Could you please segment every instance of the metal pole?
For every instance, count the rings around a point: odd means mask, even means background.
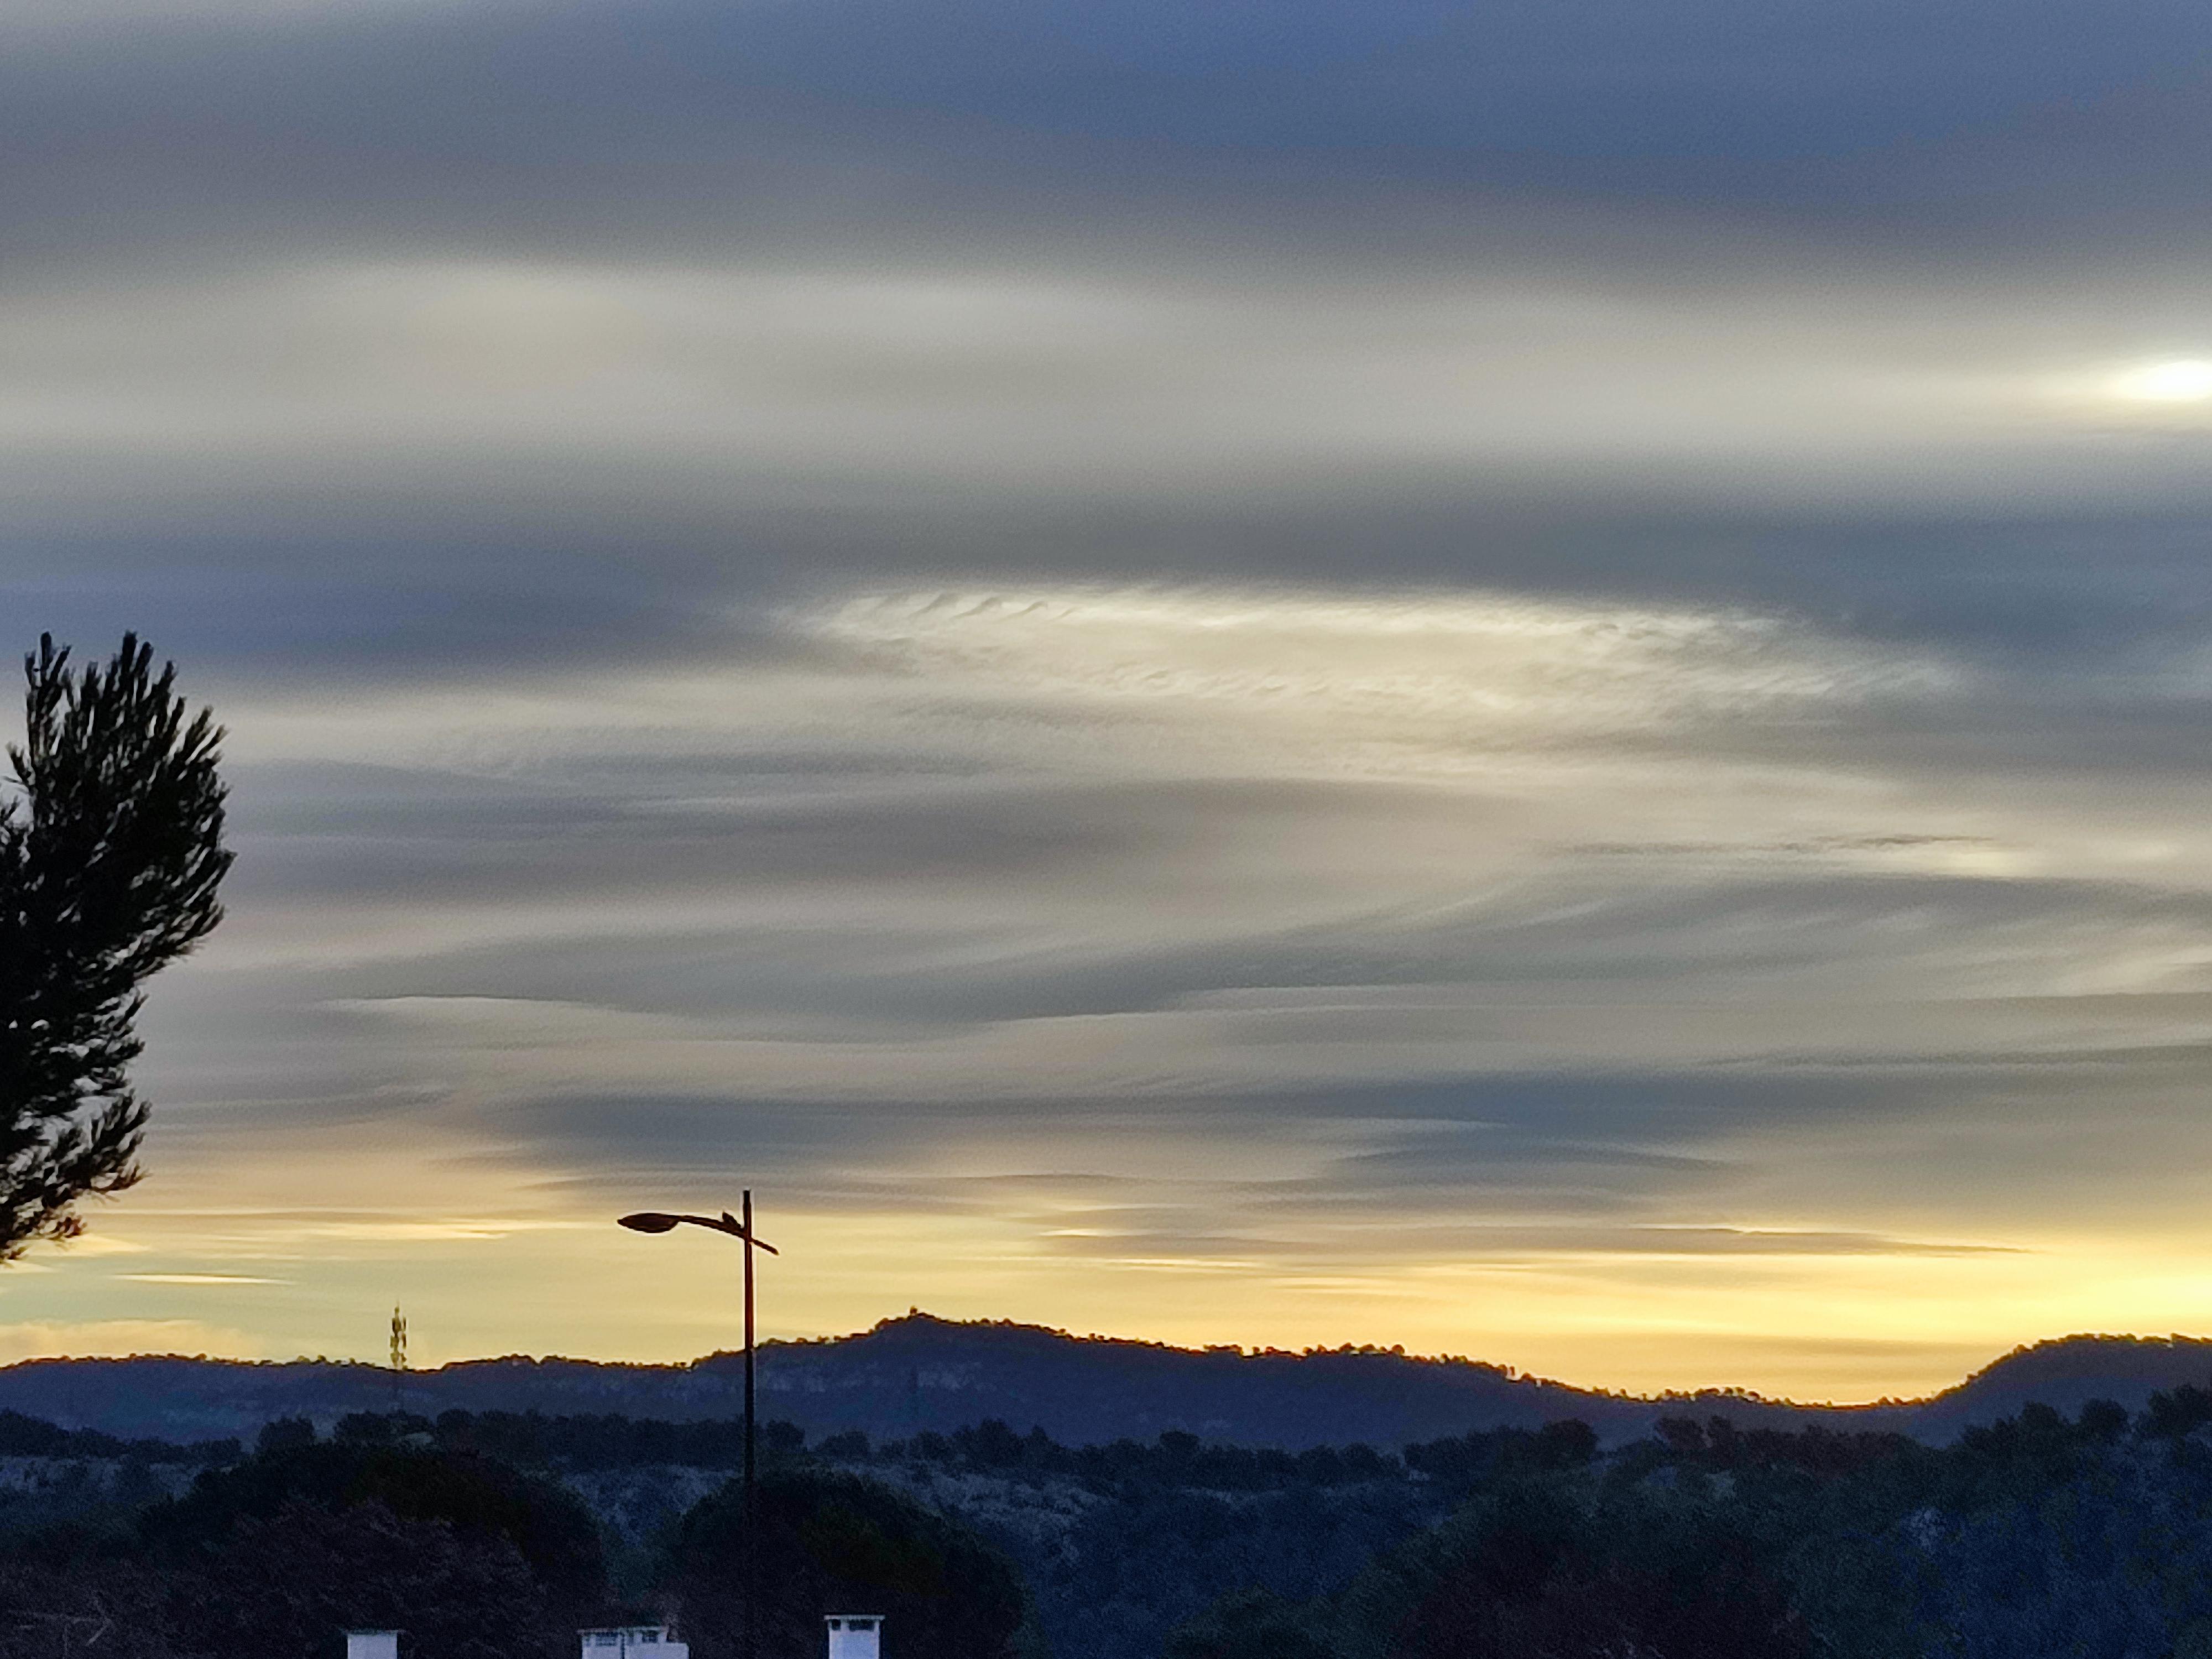
[[[724,1210],[718,1217],[642,1211],[617,1218],[618,1225],[655,1236],[689,1224],[739,1237],[744,1248],[743,1278],[744,1434],[743,1458],[743,1500],[741,1659],[756,1659],[758,1594],[757,1468],[757,1420],[755,1300],[755,1246],[777,1255],[776,1247],[757,1240],[753,1232],[752,1191],[747,1188],[742,1194],[742,1220]]]
[[[742,1222],[744,1231],[744,1404],[745,1424],[744,1457],[744,1616],[742,1626],[742,1659],[756,1659],[756,1605],[758,1589],[757,1530],[754,1249],[752,1194],[749,1188],[742,1192]]]

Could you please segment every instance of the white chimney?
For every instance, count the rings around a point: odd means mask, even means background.
[[[345,1633],[346,1645],[346,1659],[398,1659],[398,1631],[349,1631]]]
[[[847,1614],[829,1615],[825,1620],[828,1633],[828,1659],[879,1659],[879,1641],[882,1614]]]

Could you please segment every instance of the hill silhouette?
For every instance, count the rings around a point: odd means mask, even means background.
[[[2142,1410],[2154,1392],[2212,1383],[2212,1340],[2175,1335],[2166,1337],[2077,1334],[2018,1348],[1951,1388],[1914,1405],[1907,1431],[1925,1440],[1947,1441],[1965,1428],[2014,1415],[2030,1401],[2050,1406],[2071,1417],[2091,1400],[2113,1400],[2134,1413]]]
[[[793,1422],[812,1436],[858,1429],[878,1437],[954,1430],[994,1418],[1076,1445],[1184,1431],[1216,1443],[1293,1448],[1361,1442],[1385,1448],[1486,1429],[1580,1418],[1610,1443],[1644,1435],[1662,1417],[1726,1415],[1741,1426],[1893,1430],[1940,1442],[2039,1400],[2070,1413],[2096,1397],[2139,1410],[2154,1390],[2212,1382],[2212,1340],[2079,1335],[2020,1349],[1929,1399],[1854,1407],[1800,1405],[1729,1389],[1649,1397],[1582,1389],[1471,1360],[1428,1358],[1372,1347],[1288,1352],[1186,1348],[1003,1322],[951,1322],[916,1311],[850,1336],[765,1344],[759,1360],[763,1417]],[[251,1436],[276,1418],[305,1416],[324,1423],[393,1403],[391,1373],[356,1361],[247,1362],[171,1356],[25,1361],[0,1369],[0,1407],[79,1429],[182,1442]],[[409,1411],[525,1411],[688,1420],[733,1417],[742,1409],[739,1356],[720,1352],[686,1364],[659,1365],[520,1357],[466,1361],[409,1375],[404,1385]]]

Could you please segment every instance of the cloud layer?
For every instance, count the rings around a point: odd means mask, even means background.
[[[611,1234],[617,1209],[758,1185],[791,1251],[771,1322],[814,1333],[921,1304],[1197,1340],[1407,1342],[1601,1381],[1882,1393],[2057,1329],[2201,1322],[2196,1168],[2212,989],[2206,771],[2212,596],[2203,559],[2212,386],[2203,258],[2207,21],[2201,7],[1660,4],[1627,17],[1574,6],[556,5],[496,0],[33,3],[1,10],[0,569],[10,618],[92,649],[145,629],[229,723],[240,852],[230,922],[153,1006],[154,1182],[99,1218],[96,1244],[7,1279],[1,1343],[374,1353],[397,1297],[430,1357],[513,1347],[667,1356],[728,1340],[717,1261]]]

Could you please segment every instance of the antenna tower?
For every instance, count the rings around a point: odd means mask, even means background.
[[[407,1322],[399,1307],[395,1305],[392,1318],[389,1351],[392,1392],[392,1408],[395,1415],[402,1412],[404,1382],[409,1368]]]

